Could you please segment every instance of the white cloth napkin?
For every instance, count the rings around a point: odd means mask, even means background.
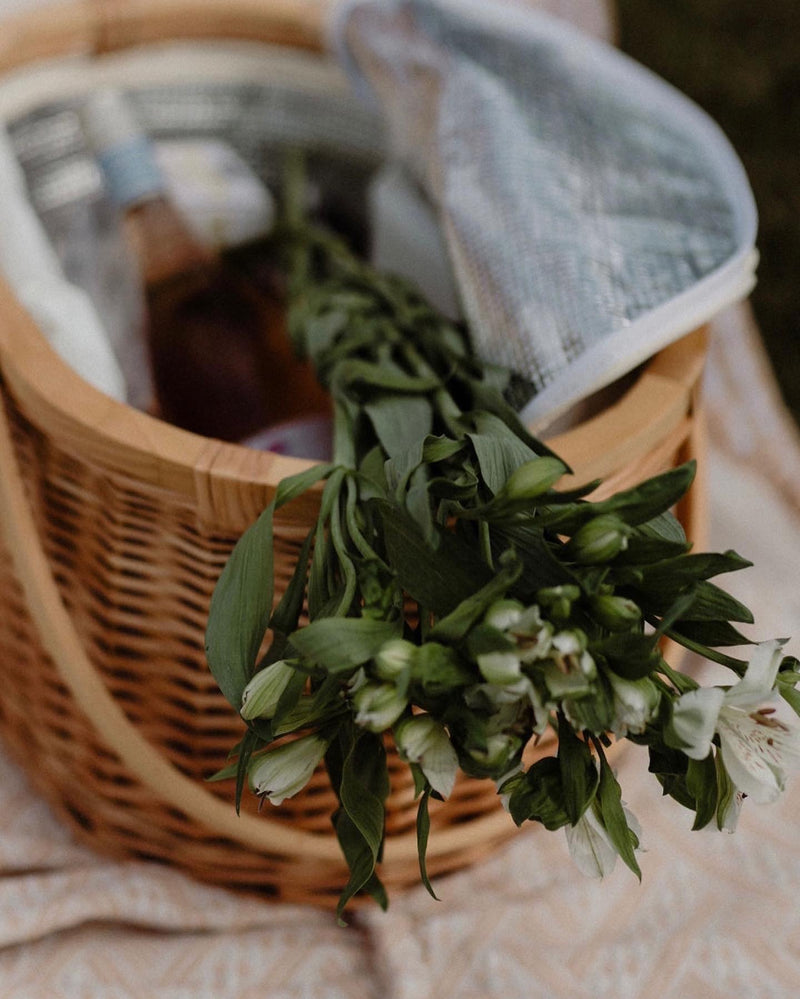
[[[336,8],[331,27],[332,44],[360,92],[380,105],[389,125],[393,149],[425,189],[439,215],[463,307],[477,350],[486,358],[510,368],[529,383],[516,400],[527,423],[553,418],[577,401],[629,371],[672,340],[689,331],[750,290],[753,278],[756,211],[740,162],[716,126],[682,95],[610,46],[579,32],[562,20],[506,0],[347,0]]]

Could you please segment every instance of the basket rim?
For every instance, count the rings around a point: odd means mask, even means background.
[[[312,467],[316,462],[208,438],[181,429],[110,397],[88,383],[59,356],[0,275],[0,315],[4,319],[0,336],[0,364],[9,389],[26,416],[40,430],[64,441],[81,442],[81,454],[111,471],[140,475],[152,485],[169,488],[190,498],[196,496],[199,473],[237,483],[260,484],[274,489],[283,478]],[[633,382],[611,406],[547,441],[575,470],[577,477],[585,482],[612,472],[622,455],[629,459],[640,450],[641,441],[661,438],[688,413],[691,392],[698,379],[705,355],[706,334],[702,329],[681,338],[651,358]]]

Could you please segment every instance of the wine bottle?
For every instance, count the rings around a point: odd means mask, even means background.
[[[89,97],[82,114],[86,137],[101,166],[110,196],[123,213],[123,224],[138,263],[144,288],[147,316],[147,338],[157,399],[157,414],[177,426],[208,436],[235,441],[251,435],[279,417],[270,405],[270,384],[276,379],[269,357],[269,326],[276,317],[250,283],[197,239],[167,195],[165,182],[156,161],[152,144],[138,124],[122,93],[106,89]]]

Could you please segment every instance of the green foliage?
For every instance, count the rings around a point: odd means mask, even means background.
[[[664,634],[741,674],[746,664],[717,648],[747,641],[730,622],[750,622],[750,612],[709,579],[748,565],[737,553],[693,554],[671,509],[690,486],[696,469],[689,463],[596,503],[582,490],[558,490],[566,465],[521,425],[501,394],[508,378],[472,355],[466,331],[440,316],[404,281],[372,270],[332,236],[289,213],[273,239],[272,252],[289,274],[288,327],[298,352],[310,358],[334,399],[334,461],[282,482],[271,504],[238,543],[216,587],[208,622],[208,660],[221,689],[237,711],[252,674],[281,659],[298,671],[282,694],[272,718],[252,718],[233,762],[218,775],[235,777],[237,805],[248,773],[277,736],[320,734],[328,773],[341,805],[331,820],[351,873],[338,912],[360,891],[387,903],[379,875],[389,777],[377,703],[389,703],[387,734],[395,733],[412,770],[419,800],[417,828],[421,879],[432,894],[425,858],[430,830],[429,797],[446,795],[457,769],[498,782],[514,822],[537,821],[550,830],[580,826],[605,842],[638,877],[637,840],[603,749],[610,739],[627,737],[649,748],[650,767],[666,793],[694,812],[697,829],[725,812],[733,794],[715,757],[692,761],[666,743],[672,703],[698,685],[663,662],[658,642]],[[310,489],[319,494],[319,518],[305,540],[286,591],[274,609],[273,520],[278,511]],[[551,726],[558,734],[558,752],[521,771],[525,744]],[[800,711],[795,663],[786,662],[777,680],[782,696]],[[259,650],[269,627],[273,641],[259,661]],[[310,622],[299,626],[304,607]]]

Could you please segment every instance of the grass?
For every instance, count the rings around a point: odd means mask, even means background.
[[[796,0],[768,0],[758,5],[749,0],[617,0],[621,48],[688,94],[719,123],[738,152],[751,181],[760,216],[759,248],[761,253],[758,285],[752,297],[753,306],[786,403],[800,423],[800,2]]]

